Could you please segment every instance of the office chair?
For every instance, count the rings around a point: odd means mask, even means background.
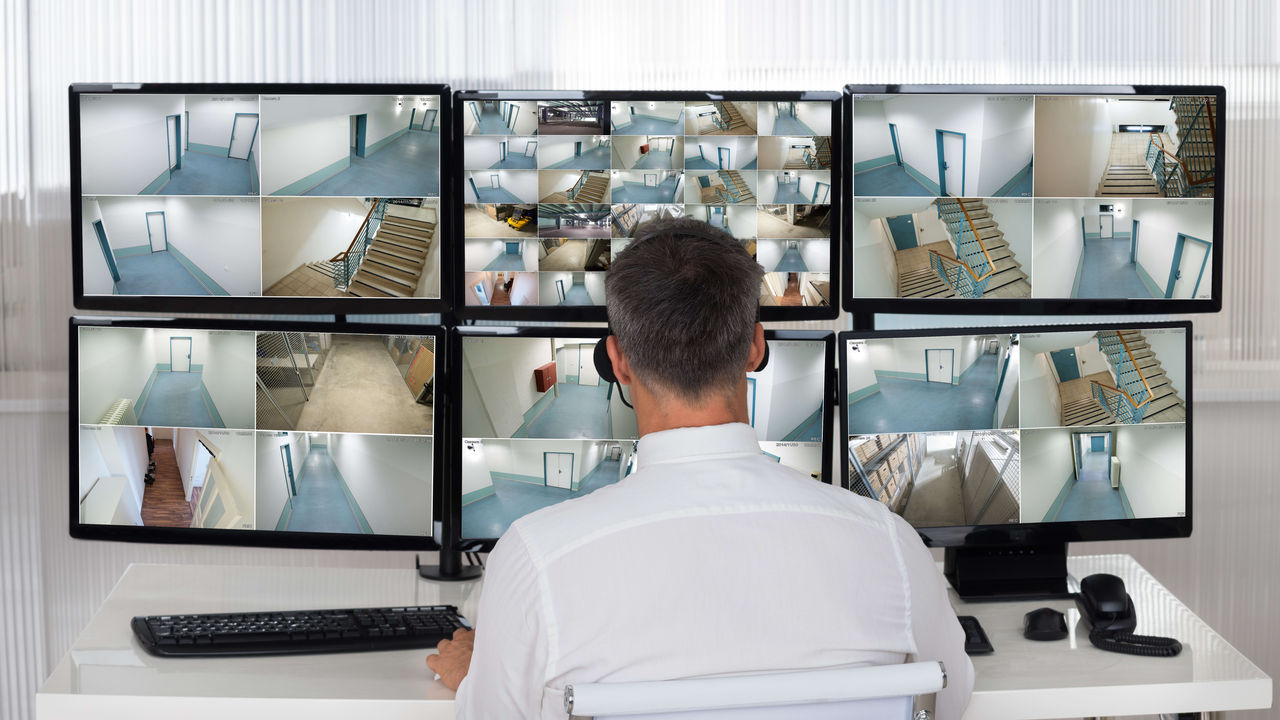
[[[942,662],[930,661],[895,665],[868,666],[737,676],[641,682],[568,684],[564,690],[565,711],[570,717],[600,720],[761,720],[783,717],[798,720],[924,720],[932,716],[927,710],[913,715],[915,696],[934,694],[946,686],[946,672]]]

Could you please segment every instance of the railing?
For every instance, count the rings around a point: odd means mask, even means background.
[[[946,224],[951,235],[956,240],[957,258],[953,259],[931,251],[938,259],[930,258],[931,266],[941,279],[960,295],[969,298],[981,297],[987,286],[990,277],[995,274],[994,263],[967,210],[960,201],[943,198],[937,202],[938,217]],[[967,277],[953,269],[944,270],[949,262],[961,265],[967,273]]]
[[[1138,403],[1124,390],[1107,386],[1096,381],[1090,380],[1093,398],[1100,404],[1119,422],[1123,424],[1135,424],[1141,422],[1146,410],[1146,402]]]
[[[1135,402],[1140,406],[1145,405],[1152,399],[1154,394],[1143,372],[1139,367],[1131,349],[1121,334],[1114,331],[1103,331],[1098,333],[1099,349],[1105,354],[1115,370],[1117,383],[1131,398],[1136,397]]]
[[[808,168],[815,170],[818,165],[819,161],[816,155],[810,149],[806,148],[803,152],[802,158]]]
[[[329,259],[335,288],[345,291],[349,286],[351,279],[360,265],[385,215],[388,201],[380,198],[375,198],[373,204],[346,251],[338,254]]]
[[[717,114],[711,117],[717,128],[723,131],[727,131],[730,126],[729,114],[727,109],[722,101],[713,101]]]
[[[1146,164],[1165,197],[1184,197],[1212,195],[1215,184],[1215,173],[1209,172],[1198,176],[1187,164],[1184,150],[1201,141],[1195,139],[1198,134],[1207,130],[1210,156],[1214,153],[1213,145],[1215,132],[1215,124],[1211,108],[1206,100],[1199,103],[1190,122],[1186,127],[1188,138],[1180,144],[1175,153],[1169,153],[1158,133],[1150,133],[1146,156]],[[1176,109],[1177,97],[1170,101],[1170,109]],[[1208,128],[1201,126],[1202,118],[1207,122]]]
[[[737,179],[730,175],[728,171],[717,171],[724,184],[724,189],[718,188],[715,190],[722,201],[738,203],[745,195],[746,188],[740,187]]]
[[[575,199],[577,194],[585,183],[589,176],[590,171],[584,170],[575,184],[567,193],[568,199],[572,200]]]

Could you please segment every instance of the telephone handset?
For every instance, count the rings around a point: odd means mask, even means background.
[[[1084,578],[1080,584],[1080,591],[1076,598],[1083,617],[1091,627],[1089,638],[1091,643],[1099,649],[1127,654],[1162,657],[1171,657],[1179,654],[1183,646],[1176,640],[1171,638],[1131,634],[1138,624],[1132,599],[1128,594],[1121,579],[1110,574],[1095,574]]]

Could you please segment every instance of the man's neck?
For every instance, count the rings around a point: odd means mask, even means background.
[[[639,434],[643,436],[650,433],[674,429],[717,425],[736,422],[747,423],[749,419],[746,402],[746,385],[745,376],[732,394],[709,394],[698,403],[691,403],[675,393],[655,392],[639,383],[632,384],[632,401],[635,407]]]

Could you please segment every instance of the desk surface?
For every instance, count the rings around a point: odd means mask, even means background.
[[[427,720],[453,718],[453,693],[433,679],[424,664],[424,650],[233,659],[157,658],[146,654],[132,637],[128,622],[133,615],[393,605],[455,604],[474,620],[481,583],[444,584],[421,581],[412,570],[235,567],[187,565],[132,565],[66,655],[62,658],[37,695],[37,718],[171,718],[178,712],[186,720],[296,717],[323,720],[362,716]],[[1092,647],[1081,629],[1065,641],[1037,643],[1021,638],[1022,615],[1029,610],[1047,605],[1067,612],[1071,601],[966,604],[952,596],[958,614],[977,615],[996,650],[993,655],[974,657],[976,681],[968,718],[1050,718],[1263,708],[1271,706],[1271,679],[1191,612],[1128,555],[1070,558],[1068,567],[1076,577],[1105,571],[1123,577],[1138,607],[1139,633],[1176,636],[1185,649],[1177,659],[1148,658],[1106,653]]]

